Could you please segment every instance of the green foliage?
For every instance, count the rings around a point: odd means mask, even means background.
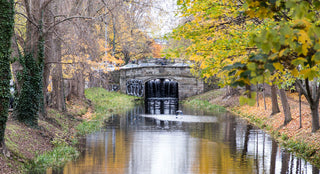
[[[284,133],[281,135],[281,139],[285,141],[288,140],[289,137]]]
[[[42,96],[42,67],[37,63],[32,54],[26,54],[25,56],[20,58],[20,63],[23,67],[23,73],[18,75],[19,82],[22,82],[21,90],[17,100],[16,111],[16,117],[19,121],[24,123],[30,126],[37,126],[38,118],[38,113]]]
[[[55,148],[51,151],[44,154],[38,155],[35,160],[25,166],[26,169],[28,173],[45,173],[46,169],[49,167],[55,168],[59,168],[66,164],[67,162],[75,159],[79,156],[79,152],[77,151],[75,147],[68,146],[64,145],[62,145]]]
[[[220,113],[226,112],[226,109],[223,107],[216,105],[212,104],[209,102],[205,100],[197,99],[191,99],[193,100],[185,101],[183,104],[189,107],[207,111],[212,112],[222,112]]]
[[[305,84],[307,84],[320,76],[319,69],[320,57],[319,59],[320,51],[319,47],[320,39],[319,11],[320,11],[319,1],[315,0],[308,1],[300,0],[277,0],[267,3],[264,1],[248,0],[246,3],[246,13],[251,17],[258,17],[268,22],[268,25],[259,32],[250,34],[252,35],[250,43],[258,48],[258,54],[267,54],[267,61],[273,61],[272,65],[274,70],[272,73],[272,78],[281,88],[285,88],[293,82],[298,79],[297,84],[303,88],[301,92],[307,99],[311,108],[318,107],[319,97],[312,96],[308,85],[304,86],[301,85],[300,80],[304,80]],[[318,114],[312,114],[312,132],[316,132],[319,127]]]
[[[87,98],[92,101],[94,106],[95,114],[91,120],[80,123],[76,128],[78,136],[79,135],[83,135],[97,131],[101,129],[102,124],[104,120],[112,114],[119,114],[123,113],[134,106],[134,104],[133,100],[137,98],[137,97],[130,96],[126,95],[116,92],[109,92],[106,90],[102,88],[88,88],[90,89],[86,89],[85,93],[86,97]]]
[[[96,117],[94,121],[90,121],[84,122],[76,126],[77,134],[78,135],[82,136],[87,134],[95,132],[101,129],[102,123],[101,125],[102,121],[101,123]]]
[[[180,8],[179,15],[188,20],[175,29],[170,36],[171,37],[177,40],[186,40],[189,44],[181,44],[171,49],[173,53],[178,51],[180,55],[184,53],[191,62],[195,62],[193,66],[193,73],[205,78],[216,76],[220,81],[220,85],[230,85],[230,78],[235,74],[229,73],[229,70],[222,68],[228,65],[232,65],[237,62],[245,63],[247,58],[249,43],[249,36],[250,32],[256,32],[260,28],[255,24],[255,20],[248,20],[243,11],[245,10],[241,4],[244,2],[230,1],[226,1],[222,2],[218,0],[213,0],[209,1],[203,0],[199,0],[195,1],[177,1]]]
[[[287,148],[291,151],[292,151],[296,152],[297,156],[307,159],[311,160],[317,163],[315,164],[319,166],[319,164],[317,160],[319,157],[320,156],[316,155],[317,151],[317,149],[311,145],[306,143],[307,142],[302,141],[298,141],[290,139],[285,139],[281,144],[286,148]]]
[[[2,143],[4,139],[4,135],[8,114],[9,101],[10,93],[10,81],[11,77],[10,66],[10,58],[11,38],[13,33],[14,17],[14,11],[13,0],[0,0],[0,143]]]
[[[44,56],[44,40],[41,32],[38,43],[38,56],[36,60],[32,53],[25,53],[25,55],[20,57],[19,61],[23,68],[22,74],[18,74],[18,79],[21,84],[21,89],[20,94],[17,98],[17,104],[15,110],[15,115],[18,120],[30,126],[38,126],[38,113],[43,105],[43,98],[42,87],[43,85],[42,80]],[[42,30],[42,23],[40,20],[40,33]]]
[[[256,102],[255,96],[256,98],[256,92],[252,92],[251,94],[251,98],[249,98],[245,96],[241,96],[239,97],[239,101],[240,105],[244,105],[247,104],[250,106],[254,106]]]

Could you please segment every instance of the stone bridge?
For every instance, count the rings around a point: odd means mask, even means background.
[[[178,83],[178,95],[179,99],[184,99],[184,98],[199,94],[204,92],[204,84],[203,80],[197,78],[192,75],[190,71],[190,67],[186,66],[174,66],[168,65],[163,66],[157,65],[153,66],[135,67],[126,69],[120,69],[120,91],[124,93],[132,93],[132,88],[131,90],[127,89],[127,86],[134,86],[136,87],[140,85],[140,87],[133,90],[141,90],[134,93],[140,93],[140,97],[145,95],[145,86],[147,82],[152,80],[159,79],[167,79]]]

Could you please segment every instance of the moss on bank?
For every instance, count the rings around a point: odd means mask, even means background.
[[[86,89],[86,97],[90,100],[72,100],[67,102],[67,112],[60,112],[53,109],[48,109],[48,115],[46,119],[39,120],[39,127],[36,129],[30,128],[14,120],[9,120],[7,124],[6,137],[6,144],[10,152],[10,158],[0,154],[0,165],[1,163],[0,173],[43,173],[48,167],[57,168],[62,167],[65,163],[78,157],[79,153],[76,146],[79,137],[95,131],[100,130],[103,121],[113,114],[124,112],[134,106],[134,100],[137,98],[114,92],[107,92],[106,90],[99,88]]]

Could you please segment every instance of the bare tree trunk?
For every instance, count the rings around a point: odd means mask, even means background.
[[[301,89],[299,89],[299,125],[300,123],[299,128],[302,128],[302,120],[301,107]]]
[[[28,53],[32,53],[34,58],[37,60],[38,54],[37,56],[38,45],[38,41],[40,36],[39,33],[39,23],[41,15],[41,12],[39,11],[41,8],[41,0],[24,0],[26,10],[29,20],[27,20],[26,31],[26,38],[25,51]]]
[[[285,116],[284,125],[286,125],[292,120],[290,108],[286,94],[284,89],[280,89],[279,92],[280,90],[280,95],[281,101],[283,108],[284,114]]]
[[[316,132],[319,128],[319,112],[318,110],[319,104],[315,104],[311,106],[310,105],[312,116],[312,132]]]
[[[319,113],[318,111],[320,94],[320,90],[317,89],[319,88],[313,88],[316,90],[315,94],[312,94],[310,90],[309,80],[307,79],[305,79],[305,88],[303,85],[301,80],[297,79],[296,82],[297,84],[300,88],[301,93],[305,96],[309,104],[311,110],[312,116],[312,132],[316,132],[319,128]],[[315,98],[312,97],[315,95]]]
[[[55,37],[54,42],[55,54],[55,58],[57,63],[54,65],[54,69],[52,75],[53,92],[52,99],[52,107],[60,111],[64,111],[66,109],[64,91],[64,85],[62,76],[62,66],[60,62],[61,62],[61,42],[59,38]]]
[[[40,115],[42,118],[46,118],[47,114],[46,109],[48,105],[49,99],[47,97],[48,90],[47,89],[49,84],[49,80],[50,74],[51,63],[54,62],[54,51],[55,51],[53,47],[53,32],[49,31],[51,32],[46,33],[45,38],[45,55],[44,60],[43,79],[43,90],[42,88],[43,94],[43,108],[44,108]],[[49,4],[47,9],[45,9],[44,18],[44,26],[49,26],[54,22],[53,17],[52,10],[52,6],[53,5]]]
[[[82,99],[80,98],[84,98],[85,85],[85,81],[82,70],[78,70],[74,75],[74,79],[72,80],[71,89],[71,93],[69,93],[73,96]],[[84,68],[83,65],[83,63],[80,63],[82,68]]]
[[[256,90],[256,99],[257,107],[259,107],[259,86],[258,88],[259,84],[260,83],[257,83]]]
[[[113,27],[113,42],[112,55],[114,58],[115,54],[116,40],[115,41],[116,35],[116,30],[115,21],[114,17],[112,17]]]
[[[279,106],[278,104],[277,93],[277,89],[276,85],[273,84],[271,87],[271,97],[272,107],[272,111],[271,116],[280,112]]]
[[[266,111],[267,109],[266,102],[265,98],[266,100],[265,95],[265,90],[266,92],[265,86],[265,82],[263,85],[263,93],[264,107]]]
[[[311,82],[312,86],[312,97],[314,100],[317,96],[317,78],[314,78],[312,84]]]

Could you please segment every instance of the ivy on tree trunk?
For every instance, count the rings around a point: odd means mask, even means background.
[[[24,123],[29,126],[34,127],[38,126],[38,121],[39,113],[43,106],[43,95],[42,88],[43,84],[42,80],[43,80],[44,45],[44,41],[42,33],[42,21],[40,21],[39,38],[37,45],[38,45],[38,50],[36,53],[26,52],[24,56],[20,58],[19,62],[23,67],[23,73],[18,75],[18,79],[21,84],[21,91],[19,97],[18,95],[17,104],[15,110],[15,116],[20,122]],[[38,55],[35,59],[34,55]]]
[[[10,93],[10,81],[11,77],[10,64],[10,58],[11,38],[13,34],[14,18],[14,0],[0,0],[0,151],[3,152],[5,148],[4,139],[6,124],[8,116],[9,101]]]

